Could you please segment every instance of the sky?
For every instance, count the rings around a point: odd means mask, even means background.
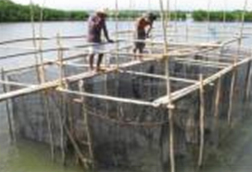
[[[243,9],[246,0],[170,0],[170,9],[189,10],[206,9],[217,10],[226,10]],[[33,2],[40,5],[44,3],[46,8],[47,7],[67,10],[92,10],[96,9],[103,8],[115,9],[115,0],[32,0]],[[159,9],[159,0],[118,0],[119,9],[148,9],[152,10]],[[11,0],[17,3],[24,4],[29,4],[31,0]],[[248,0],[247,10],[252,10],[252,0]],[[164,2],[166,1],[168,0],[164,0]]]

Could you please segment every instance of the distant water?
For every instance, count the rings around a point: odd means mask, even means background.
[[[0,172],[82,172],[82,168],[70,166],[65,168],[58,162],[51,162],[50,157],[49,148],[42,144],[36,143],[29,141],[25,141],[15,144],[11,144],[8,133],[8,127],[4,101],[0,105]],[[222,147],[219,151],[220,156],[211,162],[204,168],[204,172],[251,172],[252,166],[251,159],[252,161],[252,119],[248,118],[234,133],[230,138],[227,138],[227,143],[224,142]],[[43,24],[43,33],[45,37],[52,37],[59,33],[62,35],[85,35],[87,30],[86,23],[84,22],[47,22]],[[31,23],[0,23],[0,42],[8,40],[31,37],[32,35]],[[25,59],[17,59],[4,62],[0,60],[0,67],[8,67],[10,68],[19,65],[25,65],[30,63],[32,61]],[[218,32],[223,27],[223,23],[213,23],[209,30],[211,37],[204,39],[208,39],[211,41],[217,40],[220,36]],[[12,54],[16,52],[23,52],[17,48],[13,49],[0,47],[0,56],[7,54]],[[134,28],[133,22],[119,22],[120,29],[125,29],[125,30]],[[237,23],[228,23],[225,27],[232,34],[240,30],[233,29],[233,26],[237,26]],[[74,42],[66,42],[65,45],[85,44],[85,39]],[[115,22],[108,22],[109,31],[115,31]],[[23,43],[22,44],[18,44],[15,46],[32,47],[32,43]],[[194,25],[204,26],[207,27],[207,23],[194,23]],[[191,170],[185,166],[183,171],[188,172],[195,172]],[[182,25],[185,28],[186,23],[178,23],[178,30]],[[160,28],[160,22],[155,26]],[[245,25],[249,27],[252,27],[250,23]],[[194,32],[194,35],[200,36],[201,35]],[[119,169],[114,171],[120,172],[122,170]],[[38,29],[38,25],[36,25],[37,31]],[[186,34],[182,30],[181,33]],[[228,148],[224,146],[228,144]],[[50,47],[50,45],[44,45]]]

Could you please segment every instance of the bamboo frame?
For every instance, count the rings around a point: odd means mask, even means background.
[[[0,102],[7,99],[11,98],[28,94],[44,90],[51,88],[55,88],[59,86],[61,80],[60,79],[56,79],[58,80],[50,81],[46,82],[39,85],[32,85],[26,88],[20,89],[15,91],[9,92],[5,94],[0,95]],[[63,82],[73,82],[78,81],[81,79],[85,79],[89,78],[103,74],[106,74],[111,73],[117,71],[117,68],[111,68],[102,73],[92,73],[90,72],[82,73],[67,77],[63,78],[62,79]],[[141,61],[133,61],[125,63],[120,66],[121,69],[125,69],[126,68],[135,66],[141,64],[145,62],[153,61],[156,59],[148,59],[143,62]]]
[[[61,37],[57,35],[58,47],[42,50],[42,40],[51,40],[43,37],[41,29],[40,38],[36,38],[35,31],[33,14],[31,17],[33,28],[33,39],[28,39],[0,42],[1,48],[10,43],[33,40],[34,48],[26,48],[33,51],[31,52],[21,53],[13,55],[1,56],[0,60],[30,55],[35,55],[36,64],[7,71],[5,73],[34,68],[38,69],[37,72],[39,84],[35,85],[6,81],[3,75],[0,81],[3,86],[12,85],[26,87],[15,91],[8,92],[4,89],[5,93],[0,95],[0,102],[6,100],[8,105],[8,100],[11,98],[40,91],[46,95],[49,89],[63,93],[60,106],[63,108],[58,112],[61,129],[61,146],[62,160],[65,165],[66,152],[64,139],[66,134],[69,138],[76,152],[83,164],[87,166],[87,163],[94,163],[91,139],[88,126],[88,116],[85,104],[85,97],[90,97],[110,101],[134,104],[144,106],[150,106],[156,108],[163,105],[167,108],[169,121],[164,122],[169,124],[169,154],[170,158],[171,172],[175,172],[174,133],[174,108],[176,108],[174,102],[188,94],[199,90],[200,112],[200,142],[198,162],[199,167],[203,165],[204,143],[205,113],[204,86],[209,85],[218,80],[216,95],[214,116],[217,120],[219,113],[218,106],[220,102],[221,78],[229,72],[233,72],[230,95],[230,105],[228,113],[228,122],[231,123],[231,114],[235,87],[236,75],[236,69],[243,64],[249,63],[249,68],[247,72],[245,95],[248,95],[250,84],[250,73],[251,57],[247,57],[241,60],[237,53],[234,63],[215,61],[211,58],[203,60],[186,58],[186,56],[192,56],[220,49],[234,42],[238,41],[239,47],[238,54],[241,47],[241,42],[243,38],[244,20],[245,11],[242,17],[243,21],[239,37],[225,41],[213,43],[169,43],[169,48],[167,38],[171,36],[167,33],[168,29],[168,16],[165,16],[165,11],[162,0],[160,2],[162,21],[163,41],[143,41],[139,40],[118,38],[118,34],[131,34],[131,31],[118,31],[118,25],[116,28],[116,49],[104,52],[99,52],[116,56],[116,65],[110,65],[104,73],[82,73],[67,77],[64,74],[64,70],[63,66],[67,65],[75,67],[87,67],[84,65],[69,64],[64,61],[80,58],[88,54],[81,54],[63,59],[63,51],[80,50],[87,47],[92,46],[92,44],[88,44],[71,47],[63,47],[60,42]],[[70,90],[64,87],[70,82],[81,81],[85,79],[94,77],[100,75],[118,72],[122,73],[126,73],[138,76],[143,76],[165,80],[167,93],[165,96],[161,97],[154,101],[150,102],[123,98],[105,95],[94,94],[85,92],[83,85],[79,87],[79,91]],[[66,125],[66,95],[71,94],[81,96],[81,103],[83,103],[83,110],[84,124],[87,128],[89,151],[91,155],[91,159],[85,158],[83,153],[71,132]],[[170,77],[169,60],[171,59],[179,63],[198,65],[204,67],[209,67],[221,69],[209,77],[204,79],[201,73],[199,81],[183,78]],[[120,42],[129,43],[142,42],[151,45],[153,49],[154,45],[159,46],[164,46],[163,53],[149,54],[141,54],[147,59],[144,61],[136,61],[119,64],[119,55],[133,56],[133,53],[121,52],[118,43]],[[165,64],[165,76],[141,72],[127,70],[127,68],[147,62],[156,60],[164,60]],[[60,73],[59,79],[52,81],[46,81],[45,74],[45,66],[49,65],[58,65]],[[51,150],[52,158],[54,158],[54,146],[51,126],[50,115],[48,110],[49,104],[49,99],[45,98],[46,115],[50,137]],[[191,85],[172,93],[171,86],[171,81],[185,82]],[[44,62],[43,57],[43,53],[52,52],[58,51],[58,60],[52,61]],[[131,123],[133,125],[143,126],[147,124]],[[186,38],[188,38],[188,26],[186,26]],[[43,12],[41,9],[41,22],[43,17]],[[78,37],[69,37],[66,39],[74,39]],[[247,0],[243,8],[246,10]],[[119,3],[116,1],[116,11]],[[157,123],[156,125],[161,125],[165,123]],[[167,4],[169,7],[169,0],[167,0]],[[177,31],[177,22],[176,25],[175,31]],[[37,46],[37,41],[41,42]],[[223,57],[216,60],[225,59]],[[113,122],[121,123],[115,120]],[[146,125],[154,125],[153,123]],[[42,22],[40,28],[42,27]]]
[[[0,95],[0,101],[13,97],[27,94],[43,90],[50,88],[54,88],[58,86],[58,80],[54,81],[50,81],[40,85],[31,85],[29,86],[25,84],[21,86],[27,86],[29,87],[25,88],[15,91],[12,91],[12,92]],[[173,93],[172,94],[172,99],[175,100],[197,89],[198,89],[198,83]],[[208,84],[212,82],[216,79],[222,76],[231,71],[232,71],[233,67],[234,66],[229,66],[218,72],[210,77],[204,81],[204,84]],[[64,81],[76,81],[80,79],[93,77],[94,76],[98,75],[100,73],[83,73],[74,76],[66,77],[68,78],[63,78]],[[125,64],[121,66],[121,69],[136,65],[144,62],[134,61],[134,62],[130,62]],[[167,101],[163,101],[164,97],[163,99],[162,97],[154,101],[154,105],[160,104],[164,104],[168,103]],[[251,58],[247,58],[243,60],[242,60],[236,64],[235,65],[235,66],[239,66],[251,60]],[[113,68],[112,68],[107,71],[104,73],[109,73],[114,71],[117,69]],[[151,61],[154,59],[147,59],[149,60],[145,60],[145,62]],[[179,94],[181,90],[182,94]],[[22,84],[18,84],[18,82],[17,85],[21,85]],[[9,83],[10,84],[12,84],[13,83]]]
[[[238,67],[246,63],[247,63],[252,60],[252,57],[244,59],[237,63],[231,66],[229,66],[223,69],[207,78],[203,81],[204,86],[207,85],[208,85],[217,79],[232,71],[234,67]],[[201,84],[197,83],[195,84],[182,89],[175,92],[173,92],[171,96],[173,101],[176,100],[177,100],[194,91],[198,90],[200,85]],[[167,98],[167,96],[163,96],[153,101],[157,104],[164,104],[164,105],[168,103]]]
[[[96,94],[95,94],[84,92],[75,91],[66,89],[58,88],[57,91],[64,93],[72,94],[81,96],[85,96],[87,97],[99,99],[111,101],[118,102],[126,103],[130,104],[134,104],[138,105],[147,106],[156,107],[156,104],[151,102],[144,101],[131,99],[126,98],[122,98],[111,96]]]

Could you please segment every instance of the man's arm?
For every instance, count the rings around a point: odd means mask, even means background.
[[[112,42],[114,41],[110,39],[109,36],[106,24],[105,20],[103,23],[103,29],[104,35],[108,42]]]
[[[149,24],[149,28],[148,28],[146,36],[149,37],[149,35],[151,31],[153,28],[153,22],[150,22]]]

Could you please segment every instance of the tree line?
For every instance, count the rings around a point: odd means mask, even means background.
[[[37,5],[23,5],[17,4],[9,0],[0,0],[0,22],[11,22],[26,21],[31,21],[31,17],[32,15],[35,21],[39,21],[41,18],[41,9],[42,8]],[[89,16],[88,12],[82,11],[69,11],[59,10],[47,8],[43,8],[43,20],[46,21],[62,21],[67,20],[65,21],[74,20],[81,20],[85,19]]]
[[[41,10],[43,10],[43,21],[77,21],[86,20],[92,12],[83,10],[84,11],[68,11],[46,8],[41,9],[38,5],[23,5],[17,4],[9,0],[0,0],[0,22],[11,22],[26,21],[30,21],[32,15],[35,21],[39,21],[41,18]],[[236,21],[240,21],[243,12],[238,10],[236,11],[211,11],[198,10],[194,11],[173,11],[167,14],[170,20],[174,20],[183,21],[187,19],[187,16],[191,16],[194,21],[230,21],[228,22]],[[143,10],[120,10],[117,14],[114,10],[109,12],[109,17],[113,19],[117,17],[121,20],[131,20],[136,18],[147,12]],[[252,12],[246,12],[245,17],[245,21],[249,22],[252,21]],[[154,9],[153,13],[157,15],[158,18],[160,18],[160,12]]]
[[[195,21],[225,21],[230,22],[241,21],[242,19],[243,13],[244,12],[240,10],[230,11],[210,11],[210,12],[202,10],[199,10],[192,12],[192,17],[194,20]],[[251,22],[252,20],[252,11],[246,11],[244,17],[244,21],[249,22]]]

